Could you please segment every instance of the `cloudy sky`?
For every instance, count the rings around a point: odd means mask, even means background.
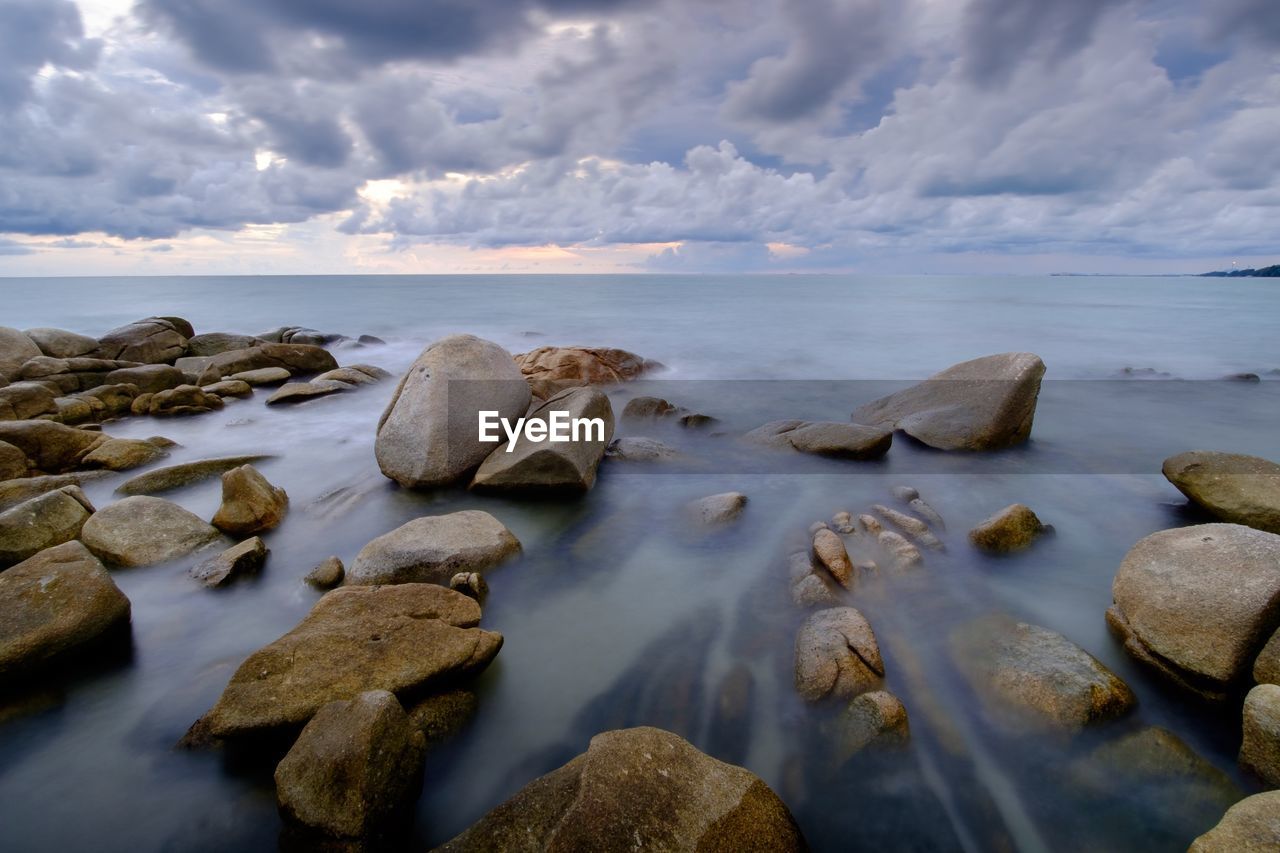
[[[0,274],[460,272],[827,271],[898,272],[1183,271],[1280,261],[1280,0],[350,0],[0,0]]]

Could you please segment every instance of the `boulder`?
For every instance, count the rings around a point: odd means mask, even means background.
[[[252,395],[252,387],[244,381],[228,379],[206,386],[202,388],[206,393],[216,395],[220,397],[247,397]]]
[[[0,420],[17,421],[33,418],[59,411],[55,400],[57,394],[45,385],[29,381],[19,381],[0,388]]]
[[[954,636],[953,655],[971,687],[990,714],[1014,726],[1071,733],[1120,716],[1132,710],[1137,700],[1128,686],[1102,663],[1057,632],[995,615],[964,625]]]
[[[1239,764],[1254,773],[1271,788],[1280,787],[1280,686],[1273,684],[1258,684],[1248,694],[1243,705],[1243,737],[1239,755]]]
[[[837,758],[840,763],[846,762],[865,749],[897,746],[909,741],[909,722],[907,712],[901,701],[893,694],[883,690],[876,690],[856,696],[841,714],[837,721]]]
[[[1211,698],[1220,698],[1249,673],[1252,662],[1280,622],[1280,536],[1238,525],[1207,524],[1156,532],[1138,542],[1124,558],[1113,582],[1114,605],[1106,611],[1109,625],[1123,640],[1128,651],[1182,685]]]
[[[620,349],[577,347],[555,347],[547,346],[514,357],[516,363],[537,397],[547,399],[567,387],[613,384],[630,380],[662,367],[659,363]]]
[[[625,405],[621,417],[625,420],[648,420],[673,416],[681,410],[676,406],[664,399],[650,396],[641,396],[632,399]]]
[[[131,603],[118,588],[100,562],[79,542],[71,541],[45,550],[0,573],[0,676],[6,679],[19,672],[28,672],[82,649],[112,629],[129,623]]]
[[[200,387],[193,385],[180,385],[174,388],[149,395],[146,406],[146,413],[155,416],[182,416],[206,413],[223,407],[223,401],[217,395],[206,392]],[[135,402],[135,409],[144,398],[140,395]]]
[[[189,339],[187,350],[191,357],[211,357],[227,352],[245,349],[261,345],[262,341],[252,336],[218,332],[195,335]]]
[[[605,456],[610,459],[628,462],[644,462],[667,461],[678,459],[681,454],[663,443],[654,439],[643,437],[624,436],[613,440],[606,449]]]
[[[376,382],[380,382],[392,378],[392,374],[388,371],[378,366],[365,363],[350,364],[345,368],[339,370],[349,370],[359,372],[372,379]]]
[[[969,539],[974,546],[982,550],[995,553],[1006,553],[1023,549],[1032,544],[1044,530],[1044,526],[1034,512],[1024,504],[1014,504],[1004,508],[981,522],[969,532]]]
[[[330,556],[322,561],[306,575],[305,581],[312,586],[321,589],[329,589],[341,584],[345,574],[345,568],[341,559],[335,556]]]
[[[141,393],[137,386],[130,384],[112,384],[100,386],[78,393],[76,397],[89,403],[93,408],[96,414],[103,417],[108,417],[126,414],[131,411],[134,403]]]
[[[91,337],[64,330],[51,328],[26,329],[25,333],[45,356],[61,359],[67,359],[88,356],[98,348],[98,341]]]
[[[588,428],[578,439],[565,442],[531,442],[521,433],[512,445],[508,443],[497,445],[481,464],[473,478],[472,488],[481,491],[528,494],[567,493],[582,493],[590,490],[595,483],[598,466],[613,435],[614,425],[613,411],[608,397],[596,388],[569,388],[554,395],[525,415],[528,420],[544,423],[550,436],[552,412],[566,412],[565,431],[575,419],[582,418],[600,421],[603,429]]]
[[[107,471],[85,471],[66,474],[31,476],[15,480],[0,482],[0,510],[9,509],[35,497],[72,485],[81,486],[85,483],[111,476]]]
[[[1006,353],[979,358],[955,365],[910,388],[864,405],[852,414],[854,422],[899,429],[929,446],[945,450],[995,450],[1023,443],[1030,436],[1041,380],[1046,367],[1039,357],[1030,353]]]
[[[229,380],[244,382],[251,386],[265,386],[283,383],[288,381],[292,375],[289,370],[281,367],[267,367],[242,372],[230,375]]]
[[[354,367],[341,367],[321,374],[313,381],[336,381],[352,386],[358,386],[376,384],[381,378]]]
[[[387,823],[409,805],[420,789],[426,742],[393,694],[382,689],[362,693],[350,699],[333,701],[319,708],[275,770],[277,802],[282,813],[292,821],[336,838],[366,838],[387,829]]]
[[[353,390],[355,386],[341,381],[316,379],[306,382],[288,382],[266,399],[266,405],[276,405],[282,403],[296,403],[345,391]]]
[[[0,513],[0,568],[21,562],[46,549],[77,538],[84,524],[93,512],[93,507],[78,486],[69,485],[31,499],[12,508]]]
[[[0,378],[11,380],[17,377],[18,372],[24,363],[33,358],[41,356],[42,352],[32,339],[18,330],[0,325]]]
[[[450,689],[428,696],[407,710],[415,728],[421,731],[429,746],[443,742],[458,733],[474,715],[478,707],[478,698],[473,690],[466,688]]]
[[[198,726],[217,739],[300,728],[324,705],[371,690],[386,690],[400,697],[409,694],[420,696],[455,688],[459,679],[481,672],[498,653],[503,636],[478,628],[481,607],[472,599],[441,586],[430,584],[402,584],[376,587],[343,587],[325,594],[295,628],[245,659],[220,697]]]
[[[109,438],[83,457],[82,467],[91,469],[101,468],[113,471],[123,471],[144,465],[168,455],[165,450],[146,440],[136,439]]]
[[[529,388],[508,352],[495,344],[469,335],[456,335],[439,340],[426,348],[406,373],[379,421],[375,446],[376,459],[384,475],[407,487],[439,486],[452,484],[479,466],[494,448],[493,443],[479,441],[479,412],[485,409],[513,422],[527,411],[531,397]]]
[[[150,317],[112,330],[99,338],[96,356],[100,358],[129,361],[145,364],[172,364],[176,359],[185,355],[191,331],[190,324],[179,318]]]
[[[1273,533],[1280,533],[1280,465],[1260,457],[1207,451],[1192,451],[1168,458],[1162,465],[1163,475],[1193,503],[1225,522],[1240,524]]]
[[[592,738],[586,753],[531,783],[439,849],[444,853],[479,850],[533,851],[552,850],[587,850],[604,853],[640,850],[689,851],[800,851],[808,848],[785,804],[757,777],[745,769],[717,761],[670,732],[650,727],[607,731]]]
[[[1232,806],[1213,829],[1195,839],[1187,853],[1263,853],[1280,849],[1280,791],[1270,791],[1248,797]]]
[[[258,573],[270,552],[260,537],[254,536],[212,557],[201,562],[189,569],[189,575],[207,587],[218,587],[238,577]]]
[[[840,535],[829,529],[821,528],[814,535],[812,543],[814,555],[818,561],[843,587],[848,588],[853,584],[853,566]]]
[[[460,572],[484,572],[522,550],[519,541],[504,525],[487,512],[470,510],[415,519],[369,542],[359,553],[347,571],[344,583],[348,585],[366,585],[412,583],[429,583],[447,586],[454,575]]]
[[[202,460],[155,469],[129,479],[116,489],[117,493],[127,495],[140,495],[160,493],[196,483],[245,465],[275,458],[269,455],[246,455]]]
[[[152,565],[187,555],[219,539],[218,531],[193,514],[174,503],[156,497],[136,496],[124,499],[100,510],[87,521],[81,531],[81,540],[97,556],[109,565],[128,567]]]
[[[281,522],[288,508],[288,496],[284,489],[274,486],[251,465],[247,464],[228,471],[222,475],[222,501],[212,520],[213,525],[227,534],[238,537],[251,535],[273,529]]]
[[[816,574],[812,556],[806,552],[796,552],[788,558],[790,588],[793,602],[797,607],[804,608],[819,606],[825,607],[840,604],[839,599],[827,580]]]
[[[828,697],[847,699],[878,688],[884,676],[884,667],[874,633],[862,614],[853,607],[834,607],[812,613],[799,628],[795,644],[795,687],[805,701],[816,702]]]
[[[339,367],[334,357],[322,347],[304,344],[264,343],[256,346],[224,352],[211,357],[200,377],[199,385],[210,384],[240,373],[268,368],[283,368],[294,374],[320,373]]]
[[[30,463],[24,453],[17,447],[7,442],[0,441],[0,482],[14,479],[27,477],[30,470]]]
[[[806,453],[861,460],[877,458],[888,452],[892,442],[892,429],[868,426],[855,423],[823,422],[809,422],[798,420],[783,420],[768,423],[745,434],[744,439],[750,442],[782,449],[791,449]]]
[[[105,378],[105,384],[125,384],[137,386],[138,393],[154,393],[178,387],[187,383],[186,375],[183,371],[169,364],[145,364],[140,366],[119,369],[109,372]]]
[[[685,505],[685,514],[697,525],[710,528],[719,527],[733,522],[740,516],[748,501],[747,496],[739,492],[727,492],[708,496],[692,501]]]
[[[57,411],[49,418],[57,422],[69,425],[79,424],[93,420],[96,412],[93,404],[88,400],[73,396],[55,397],[54,402]]]
[[[448,586],[452,589],[468,596],[483,604],[489,590],[487,583],[479,572],[459,572],[450,579]]]

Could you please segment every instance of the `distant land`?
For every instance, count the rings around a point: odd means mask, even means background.
[[[1242,269],[1226,271],[1214,271],[1201,274],[1201,276],[1210,277],[1275,277],[1280,278],[1280,264],[1257,269]]]

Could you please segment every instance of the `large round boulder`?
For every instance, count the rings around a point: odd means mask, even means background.
[[[188,342],[188,352],[191,357],[209,357],[232,351],[250,348],[261,345],[262,341],[252,336],[218,332],[197,335],[190,338]]]
[[[91,337],[60,329],[43,327],[25,330],[25,335],[30,338],[45,356],[61,359],[70,359],[88,356],[98,348],[98,341]]]
[[[33,418],[57,412],[56,395],[47,385],[32,381],[20,381],[0,388],[0,420],[12,421]]]
[[[448,586],[452,577],[459,572],[484,572],[521,550],[520,542],[501,522],[487,512],[470,510],[448,514],[418,518],[374,539],[362,548],[346,572],[344,582],[349,585],[428,583]]]
[[[0,441],[4,441],[20,449],[39,471],[50,474],[63,473],[78,467],[85,455],[107,440],[103,434],[74,428],[46,420],[26,420],[8,422],[0,421]]]
[[[612,384],[632,380],[663,365],[624,350],[614,348],[566,347],[546,346],[515,356],[515,360],[522,374],[527,378],[535,396],[546,399],[569,387]]]
[[[75,539],[93,511],[93,507],[78,486],[69,485],[28,500],[0,514],[0,567],[23,561],[43,550]]]
[[[16,378],[19,370],[25,362],[33,358],[41,356],[42,352],[33,340],[22,332],[16,329],[0,325],[0,378],[11,380]]]
[[[863,405],[853,413],[852,420],[858,423],[899,429],[927,445],[944,450],[996,450],[1024,442],[1030,435],[1045,364],[1035,354],[1014,352],[988,356],[957,364],[908,389]]]
[[[479,850],[532,851],[593,851],[607,853],[640,850],[687,851],[800,851],[808,848],[786,805],[759,778],[747,770],[713,759],[672,733],[654,727],[608,731],[594,736],[586,752],[558,769],[534,781],[439,849],[448,853]]]
[[[238,537],[248,536],[273,529],[281,522],[288,508],[288,496],[284,489],[274,486],[252,465],[247,464],[228,471],[222,475],[222,501],[212,520],[213,525],[227,534]]]
[[[479,440],[479,412],[489,411],[512,422],[525,414],[531,398],[530,389],[509,353],[498,345],[470,335],[455,335],[437,341],[426,348],[405,374],[379,421],[374,455],[384,475],[407,487],[447,486],[474,470],[494,448],[495,444]]]
[[[146,566],[185,556],[219,539],[219,532],[197,516],[178,505],[160,498],[145,496],[136,496],[123,499],[95,513],[83,526],[80,539],[97,556],[109,565],[124,567]]]
[[[150,317],[112,330],[99,338],[96,354],[98,358],[150,364],[171,363],[186,353],[187,343],[192,331],[190,324],[180,318]]]
[[[1244,525],[1273,533],[1280,533],[1280,465],[1259,457],[1208,451],[1190,451],[1166,459],[1162,467],[1163,475],[1191,501],[1222,521]]]
[[[105,384],[120,384],[135,385],[140,393],[154,393],[174,388],[187,383],[186,377],[182,370],[168,364],[145,364],[135,367],[122,368],[109,372],[105,378]]]
[[[1109,624],[1122,638],[1128,651],[1190,689],[1212,698],[1220,698],[1248,674],[1256,656],[1280,622],[1280,536],[1233,524],[1207,524],[1156,532],[1138,542],[1124,558],[1113,583],[1114,605],[1106,611]]]

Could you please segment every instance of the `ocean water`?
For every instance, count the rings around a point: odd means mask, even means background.
[[[183,315],[202,331],[260,332],[284,324],[385,338],[386,346],[335,350],[338,359],[403,371],[425,344],[448,333],[472,332],[518,352],[545,344],[616,345],[664,363],[664,373],[610,392],[617,412],[632,395],[652,392],[720,420],[702,432],[619,423],[617,435],[650,434],[684,451],[686,462],[663,470],[605,462],[596,488],[582,500],[517,502],[455,491],[405,492],[381,477],[373,458],[374,429],[394,383],[284,409],[266,409],[262,393],[207,416],[176,420],[128,419],[105,426],[113,436],[166,435],[182,444],[164,464],[225,454],[270,453],[260,470],[292,496],[289,518],[266,538],[272,554],[261,576],[216,592],[199,588],[185,573],[196,558],[113,574],[133,604],[132,648],[117,660],[60,676],[0,714],[0,847],[7,850],[269,850],[278,844],[270,755],[253,762],[173,746],[216,698],[243,657],[293,627],[319,597],[301,578],[326,555],[351,560],[366,541],[419,515],[481,506],[503,520],[523,542],[523,556],[491,572],[483,625],[506,636],[503,651],[479,681],[480,711],[458,738],[429,756],[408,847],[419,850],[448,839],[531,780],[582,751],[596,731],[645,723],[675,730],[709,753],[756,771],[787,801],[815,850],[1180,850],[1256,784],[1237,770],[1239,707],[1213,708],[1173,690],[1129,659],[1104,626],[1112,579],[1124,552],[1150,531],[1202,521],[1158,473],[1165,456],[1197,447],[1280,457],[1280,288],[1266,280],[1176,278],[513,276],[0,279],[1,325],[62,327],[93,335],[145,315]],[[911,575],[861,587],[849,597],[873,625],[886,660],[886,684],[909,710],[913,738],[905,750],[833,761],[835,708],[805,706],[792,689],[793,637],[804,615],[790,604],[785,560],[813,521],[885,502],[893,485],[913,484],[946,520],[945,547]],[[860,464],[744,449],[733,435],[775,418],[845,419],[856,406],[963,359],[1010,350],[1036,351],[1048,366],[1031,443],[996,455],[937,454],[900,437],[884,461]],[[1060,631],[1124,677],[1140,699],[1134,714],[1073,739],[1017,730],[988,714],[957,666],[956,631],[994,612]],[[1212,786],[1098,767],[1097,754],[1150,725],[1168,728],[1220,774]],[[1029,504],[1057,531],[1026,552],[999,560],[974,554],[964,539],[969,526],[1015,500]],[[742,521],[720,535],[700,536],[686,528],[679,508],[690,498],[733,489],[750,496]],[[207,518],[219,503],[216,480],[166,495]],[[120,476],[85,489],[99,506],[110,502]],[[1260,375],[1257,384],[1221,379],[1241,371]],[[744,700],[725,685],[750,683]]]

